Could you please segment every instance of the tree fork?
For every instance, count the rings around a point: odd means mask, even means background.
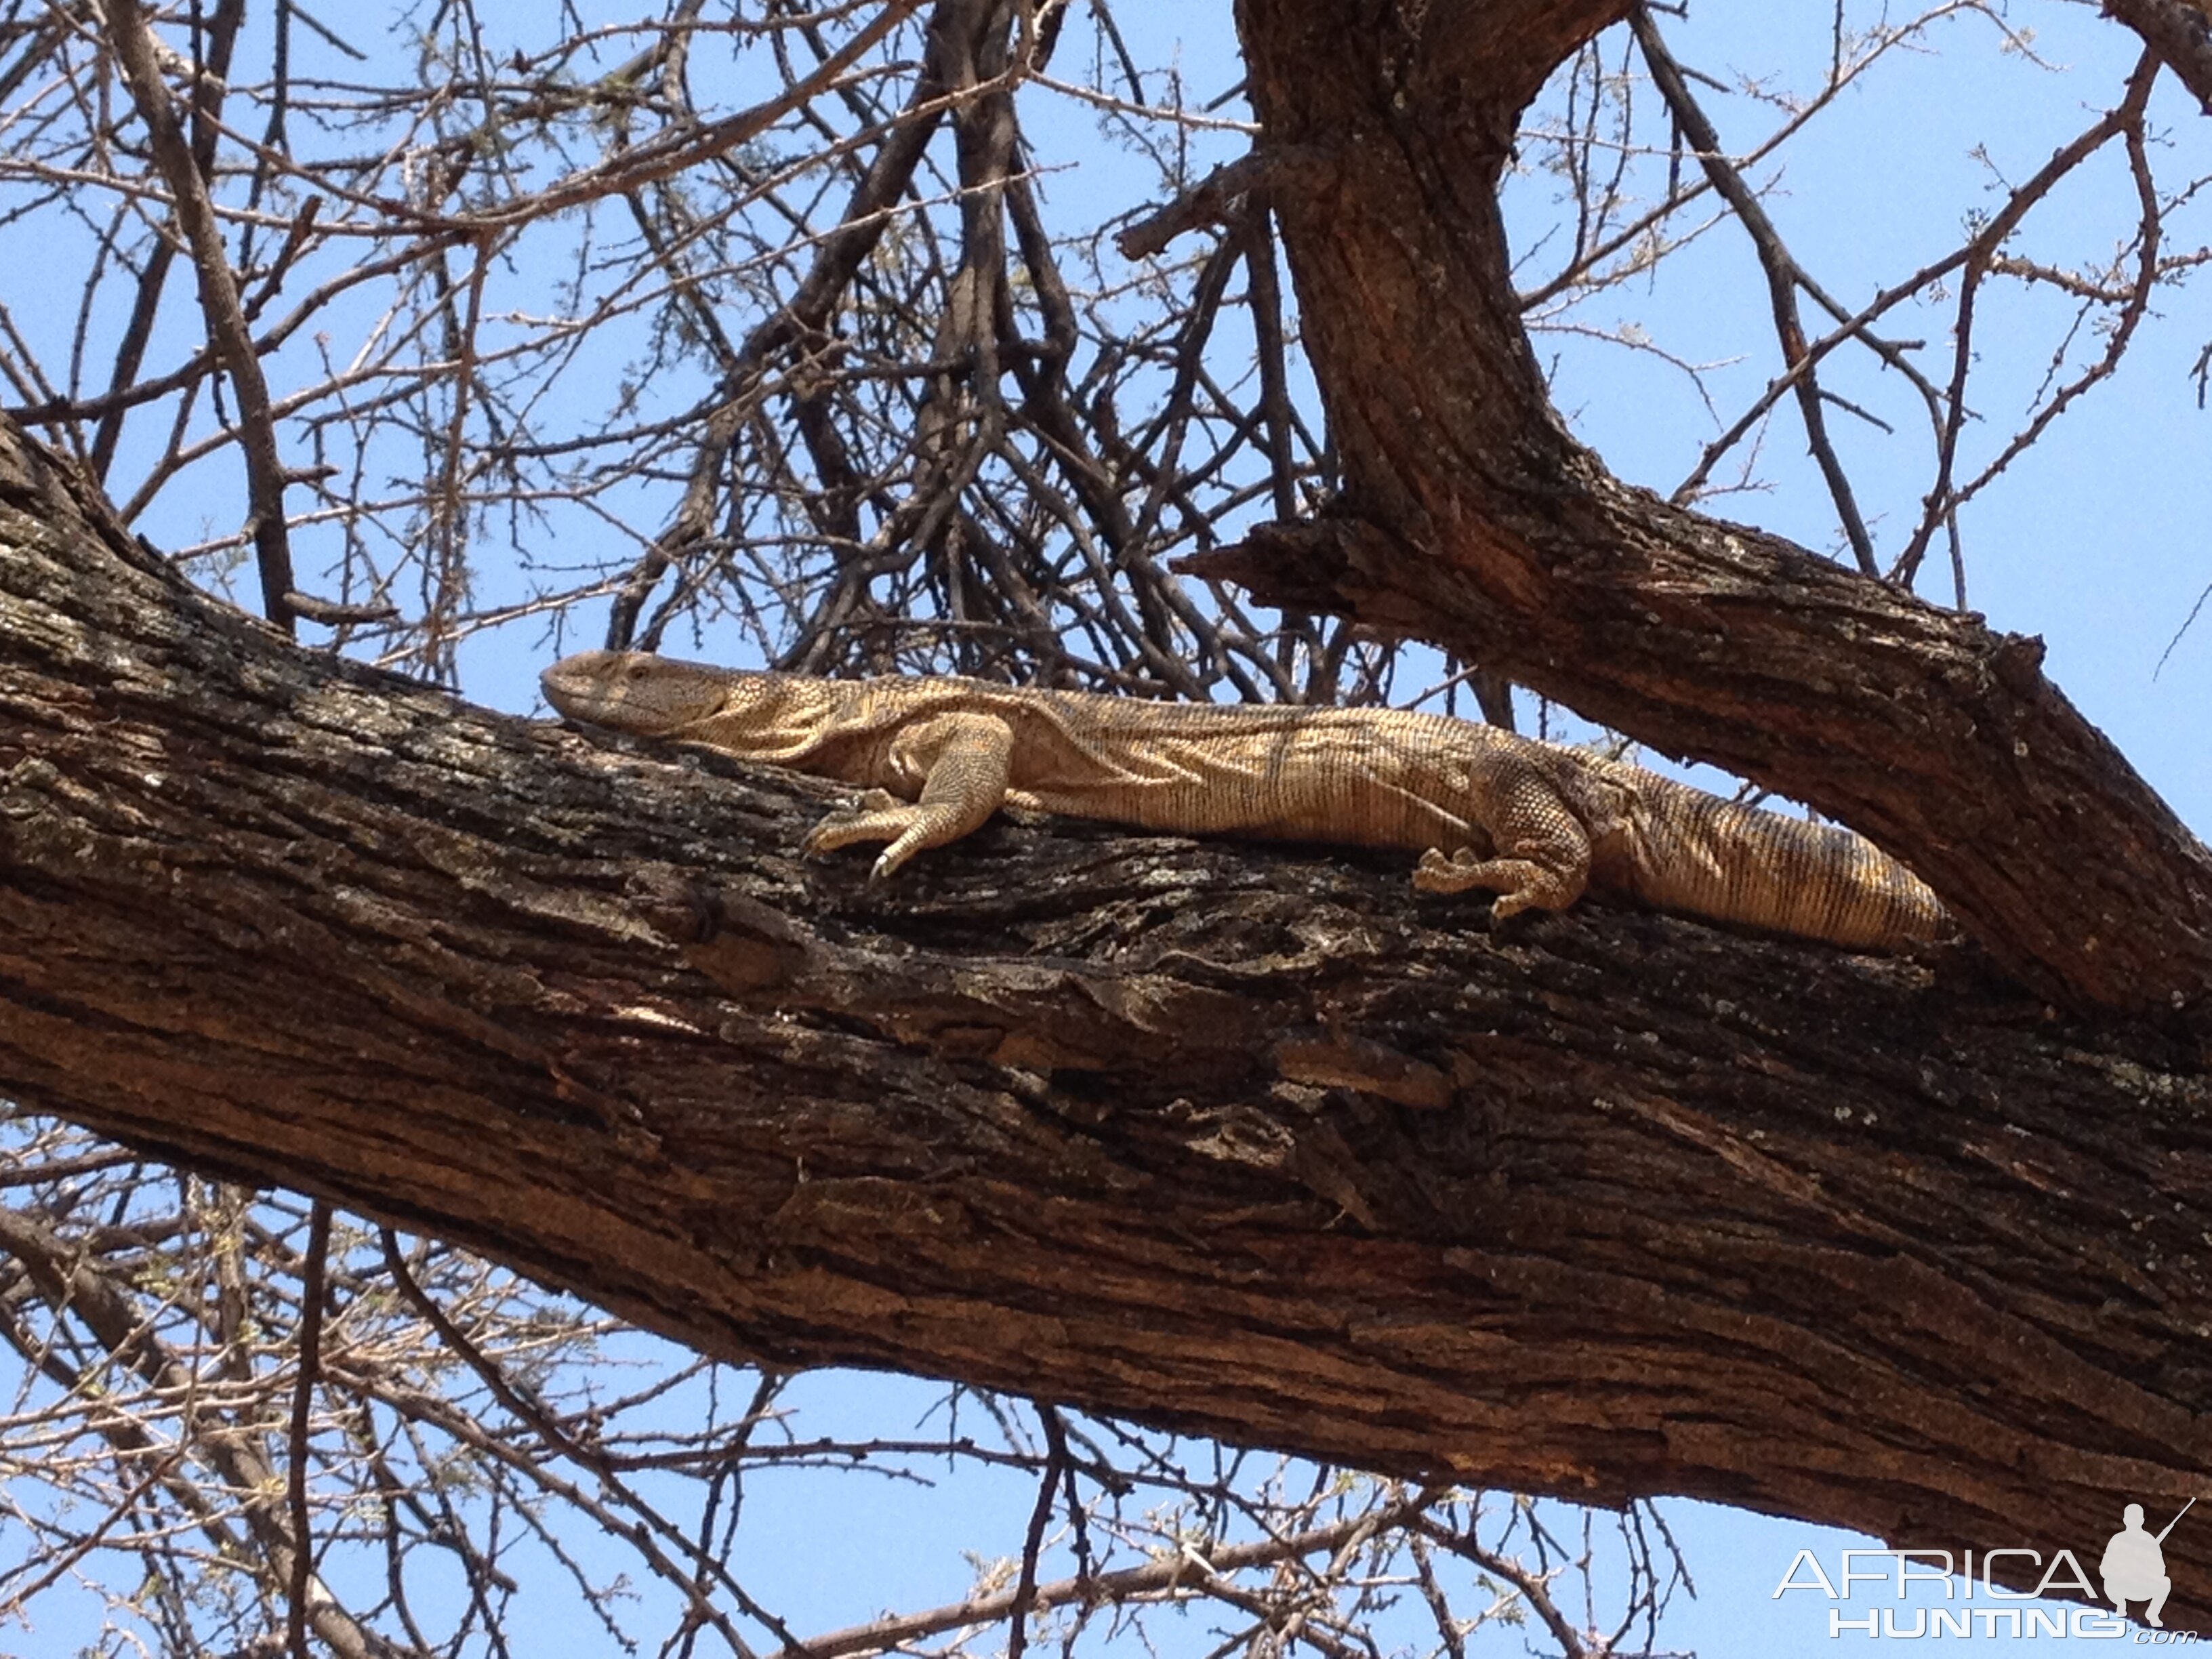
[[[1272,197],[1298,295],[1301,325],[1341,459],[1345,493],[1334,514],[1316,525],[1282,526],[1186,568],[1246,582],[1261,600],[1333,611],[1436,642],[1672,755],[1714,762],[1849,823],[1913,866],[2011,973],[2056,1000],[2203,1024],[2212,1017],[2212,854],[2040,672],[2040,642],[2003,635],[1754,529],[1683,511],[1616,480],[1560,424],[1520,320],[1497,192],[1520,112],[1555,66],[1628,9],[1626,0],[1529,0],[1378,7],[1364,0],[1240,0],[1238,15],[1264,152],[1297,157],[1297,185]]]
[[[66,474],[9,432],[0,476],[0,1091],[159,1155],[314,1194],[461,1242],[708,1352],[776,1364],[894,1366],[1403,1474],[1455,1476],[1599,1502],[1675,1492],[1856,1528],[1911,1546],[2091,1545],[2130,1501],[2176,1508],[2210,1471],[2212,1089],[2196,1059],[2143,1027],[2067,1021],[1977,970],[1971,948],[1882,960],[1595,905],[1493,931],[1470,906],[1411,895],[1404,859],[1128,836],[1097,824],[1000,823],[870,891],[863,859],[806,865],[793,850],[828,787],[716,757],[587,743],[283,641],[267,627],[197,596],[74,499]],[[2212,1542],[2181,1528],[2167,1547],[2183,1593],[2212,1581]]]

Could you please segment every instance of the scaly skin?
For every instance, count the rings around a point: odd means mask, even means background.
[[[1395,710],[1170,703],[1006,686],[956,678],[828,680],[732,671],[634,653],[582,652],[544,672],[545,696],[566,717],[638,735],[684,740],[866,788],[860,805],[830,814],[807,837],[804,850],[818,854],[862,841],[888,842],[873,868],[886,877],[916,854],[975,830],[1003,804],[1164,830],[1406,848],[1421,853],[1413,883],[1425,892],[1497,891],[1494,915],[1567,908],[1589,887],[1676,912],[1856,948],[1894,950],[1947,931],[1948,917],[1931,891],[1905,868],[1853,832],[1740,806],[1637,768],[1451,718]]]

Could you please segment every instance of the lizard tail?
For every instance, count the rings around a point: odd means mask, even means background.
[[[1891,950],[1945,935],[1951,921],[1932,890],[1906,867],[1856,833],[1733,803],[1668,780],[1663,789],[1645,791],[1631,817],[1634,890],[1648,903],[1676,912],[1829,942],[1847,948]]]

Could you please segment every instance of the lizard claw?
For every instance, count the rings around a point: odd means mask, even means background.
[[[858,840],[892,838],[899,832],[896,827],[880,832],[866,821],[885,811],[895,811],[907,805],[888,791],[878,788],[864,791],[854,803],[830,810],[803,837],[799,848],[804,855],[821,858]]]
[[[1479,862],[1471,849],[1462,848],[1449,857],[1437,848],[1431,848],[1422,853],[1412,881],[1417,891],[1437,893],[1454,893],[1463,891],[1470,884],[1463,876]]]

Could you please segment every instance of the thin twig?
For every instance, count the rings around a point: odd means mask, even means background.
[[[1628,19],[1658,89],[1714,188],[1734,208],[1755,246],[1765,276],[1785,369],[1796,373],[1791,387],[1797,398],[1809,447],[1824,477],[1853,556],[1863,574],[1878,575],[1872,543],[1851,486],[1827,432],[1822,398],[1808,355],[1796,293],[1804,276],[1756,195],[1727,161],[1717,134],[1692,93],[1680,65],[1671,55],[1644,4],[1632,9]]]
[[[108,35],[141,118],[146,124],[151,151],[171,191],[174,213],[191,247],[209,339],[235,387],[264,616],[288,634],[296,631],[283,597],[295,587],[284,510],[286,477],[279,454],[270,393],[240,305],[239,292],[204,179],[184,138],[170,95],[157,65],[149,22],[139,0],[107,0]]]
[[[301,1270],[301,1297],[297,1370],[290,1419],[287,1494],[292,1534],[292,1555],[287,1617],[288,1644],[293,1659],[314,1659],[307,1646],[309,1600],[313,1590],[313,1571],[307,1477],[313,1402],[319,1371],[326,1268],[332,1213],[326,1201],[315,1200],[311,1206],[309,1237]]]

